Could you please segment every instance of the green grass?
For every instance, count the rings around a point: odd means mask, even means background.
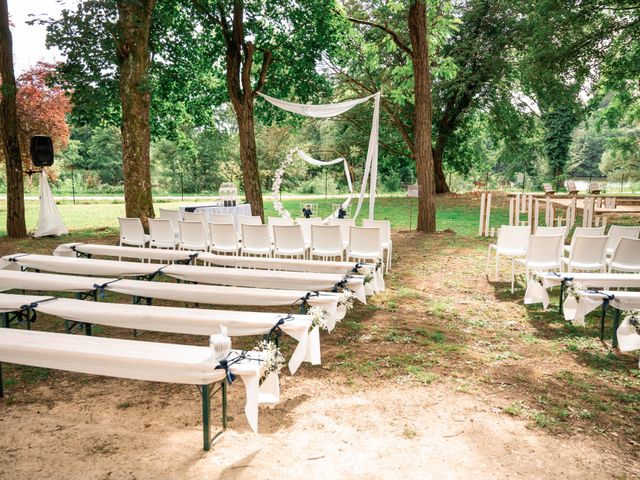
[[[125,216],[125,208],[122,202],[115,200],[104,200],[100,201],[84,201],[75,205],[69,201],[63,201],[57,204],[66,226],[71,232],[86,235],[112,234],[118,229],[117,216]],[[470,200],[463,203],[445,197],[437,199],[437,230],[451,229],[462,235],[477,235],[478,212],[479,202]],[[376,200],[376,218],[390,220],[393,229],[409,229],[409,200],[405,198],[391,197],[381,197]],[[28,230],[33,231],[37,225],[39,210],[39,201],[27,201],[25,208],[26,221]],[[314,199],[310,201],[318,204],[320,216],[328,216],[331,212],[332,204],[338,202],[338,199]],[[506,222],[509,216],[506,208],[494,208],[492,212],[492,223]],[[296,217],[305,200],[283,200],[285,207]],[[160,202],[156,204],[156,213],[160,206],[164,208],[178,208],[181,204],[195,203],[185,198],[185,202]],[[265,197],[265,216],[277,216],[269,197]],[[7,217],[6,201],[1,201],[0,206],[0,217]],[[368,201],[365,200],[360,218],[365,218],[368,211]],[[417,210],[414,205],[411,226],[415,228]],[[6,235],[6,228],[3,221],[0,225],[0,235]],[[352,213],[355,213],[355,203],[352,207]]]

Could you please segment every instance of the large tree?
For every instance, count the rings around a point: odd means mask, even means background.
[[[18,131],[18,120],[16,112],[16,94],[17,90],[13,66],[12,39],[9,22],[7,0],[0,0],[0,79],[1,83],[0,110],[1,130],[0,135],[6,167],[7,187],[7,218],[6,222],[7,232],[10,237],[26,237],[26,229],[24,203],[24,193],[21,152]]]
[[[264,215],[259,166],[255,137],[255,101],[259,92],[268,87],[270,95],[290,97],[295,96],[302,101],[327,92],[327,85],[315,69],[321,54],[331,49],[337,29],[333,0],[305,2],[246,0],[191,0],[195,10],[201,15],[206,26],[222,38],[224,55],[212,59],[214,63],[224,61],[226,90],[236,116],[240,145],[240,156],[245,194],[254,215]],[[314,87],[319,85],[322,89],[314,91]]]

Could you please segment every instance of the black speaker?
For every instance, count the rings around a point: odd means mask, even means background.
[[[52,166],[54,162],[54,157],[53,144],[51,138],[47,136],[31,136],[30,150],[32,162],[35,167],[45,167]]]

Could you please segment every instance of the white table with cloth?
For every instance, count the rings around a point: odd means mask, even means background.
[[[179,207],[180,214],[183,218],[185,212],[204,213],[206,221],[209,221],[211,214],[231,214],[235,225],[238,226],[237,217],[240,216],[252,216],[251,205],[247,203],[234,206],[224,206],[214,203],[201,203],[199,204],[193,204],[183,205]]]

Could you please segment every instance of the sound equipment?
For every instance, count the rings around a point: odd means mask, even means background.
[[[53,165],[54,159],[53,142],[49,136],[32,136],[30,144],[30,152],[33,165],[37,167],[48,167]]]

